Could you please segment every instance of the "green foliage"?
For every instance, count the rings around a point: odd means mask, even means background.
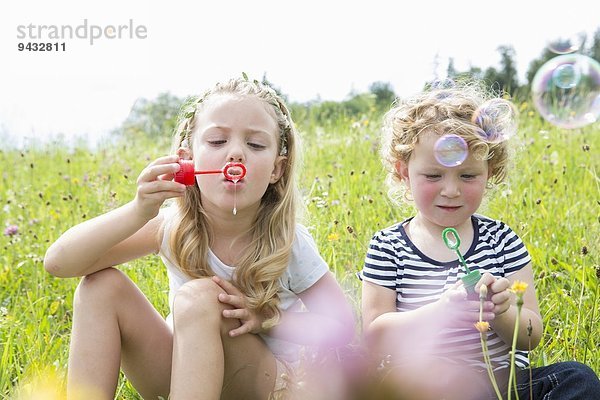
[[[391,84],[387,82],[378,81],[373,83],[369,87],[369,92],[375,96],[375,106],[378,111],[387,111],[396,98],[396,95]]]
[[[143,136],[155,139],[163,137],[171,137],[176,126],[178,113],[185,100],[168,93],[161,93],[155,100],[139,99],[134,105],[128,117],[123,124],[115,133],[130,139]]]
[[[587,52],[587,55],[599,62],[600,62],[600,28],[598,28],[595,32],[593,38],[592,43],[590,47]]]
[[[23,151],[0,151],[1,183],[0,198],[2,227],[17,225],[18,233],[0,237],[0,398],[9,397],[16,387],[32,377],[49,374],[57,376],[59,386],[64,384],[72,317],[72,297],[78,279],[56,279],[45,272],[41,264],[46,248],[69,227],[127,202],[134,197],[136,177],[150,160],[168,153],[169,147],[144,138],[136,138],[134,152],[130,141],[104,146],[93,153],[81,147],[71,150],[61,144]],[[599,250],[597,216],[599,187],[597,150],[600,146],[599,125],[569,132],[547,125],[523,103],[518,155],[510,182],[492,192],[482,212],[506,222],[522,237],[532,255],[537,290],[545,325],[542,344],[531,354],[534,365],[574,359],[586,363],[600,374],[600,338],[597,334],[600,320]],[[360,316],[360,284],[354,273],[361,269],[369,240],[374,232],[413,214],[409,206],[394,207],[387,198],[382,167],[378,154],[379,114],[369,113],[358,119],[349,117],[344,109],[330,115],[331,120],[320,126],[312,108],[297,108],[295,117],[303,135],[305,159],[300,181],[308,211],[306,221],[323,255]],[[167,314],[167,276],[159,258],[153,255],[120,266],[138,285],[163,315]],[[120,382],[118,398],[139,399],[124,377]]]
[[[454,60],[450,58],[447,70],[447,76],[455,81],[468,80],[484,80],[488,86],[498,92],[508,93],[513,96],[518,92],[520,88],[518,80],[518,76],[514,59],[516,55],[512,46],[502,45],[497,49],[500,54],[500,68],[498,69],[492,66],[488,67],[483,73],[480,67],[471,66],[468,71],[457,71],[454,65]]]

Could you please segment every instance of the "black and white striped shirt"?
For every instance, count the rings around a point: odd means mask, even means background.
[[[404,228],[409,219],[376,233],[371,240],[361,275],[364,280],[396,291],[396,308],[398,312],[410,311],[438,300],[443,292],[455,284],[465,274],[458,260],[450,262],[440,262],[426,256],[410,240]],[[496,277],[506,277],[526,266],[531,260],[528,252],[520,238],[504,223],[478,214],[471,217],[474,233],[473,243],[463,256],[470,270],[477,269],[482,273],[488,272]],[[485,368],[478,330],[474,329],[446,329],[440,333],[439,346],[436,346],[436,355],[447,360],[463,363],[479,368]],[[491,329],[487,335],[488,350],[494,369],[504,368],[510,364],[510,344],[506,343]],[[516,366],[525,369],[529,364],[527,351],[516,351]]]

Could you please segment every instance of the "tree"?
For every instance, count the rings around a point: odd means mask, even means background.
[[[454,65],[454,60],[451,56],[451,58],[449,58],[447,69],[447,77],[453,79],[459,74],[456,69]]]
[[[600,28],[598,28],[594,34],[591,45],[587,52],[588,56],[594,59],[599,62],[600,62]]]
[[[147,136],[153,139],[168,137],[172,135],[176,126],[179,110],[184,100],[169,93],[162,93],[154,100],[143,99],[136,101],[130,113],[120,130],[123,135],[130,136]]]
[[[391,84],[388,82],[377,81],[372,83],[369,87],[369,92],[375,96],[375,107],[379,110],[385,110],[389,109],[391,105],[394,101],[396,97],[396,95]]]
[[[519,87],[518,78],[518,74],[516,68],[516,64],[514,60],[515,56],[515,52],[512,46],[501,45],[497,49],[500,53],[501,58],[500,63],[500,68],[498,71],[496,68],[492,67],[487,68],[483,76],[483,78],[493,86],[500,90],[511,94],[511,95],[518,91]]]
[[[531,89],[531,84],[536,74],[541,67],[548,61],[558,55],[547,48],[545,48],[542,52],[539,58],[532,60],[529,65],[526,75],[527,83],[529,90]]]

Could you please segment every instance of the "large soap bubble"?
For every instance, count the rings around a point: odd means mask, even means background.
[[[578,128],[596,122],[600,115],[600,64],[592,58],[578,54],[566,54],[554,58],[545,63],[537,72],[532,82],[532,95],[534,105],[545,120],[559,127],[569,129]]]
[[[509,139],[517,133],[518,123],[518,111],[511,101],[503,99],[492,99],[483,103],[474,113],[472,117],[472,123],[478,127],[478,133],[485,141],[495,143],[504,141]]]

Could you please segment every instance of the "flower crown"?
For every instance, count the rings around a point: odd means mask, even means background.
[[[193,96],[188,98],[182,107],[179,120],[177,126],[179,131],[180,141],[181,145],[189,146],[189,139],[192,133],[192,122],[201,103],[203,103],[213,92],[209,91],[202,96]],[[291,121],[287,110],[284,104],[279,99],[273,89],[266,85],[254,79],[252,82],[257,88],[264,88],[269,91],[273,91],[273,97],[277,104],[276,104],[282,114],[285,117],[286,123],[282,130],[281,128],[280,139],[281,146],[279,155],[285,156],[288,152],[287,145],[287,139],[291,129]],[[250,82],[246,74],[242,73],[244,80]]]

